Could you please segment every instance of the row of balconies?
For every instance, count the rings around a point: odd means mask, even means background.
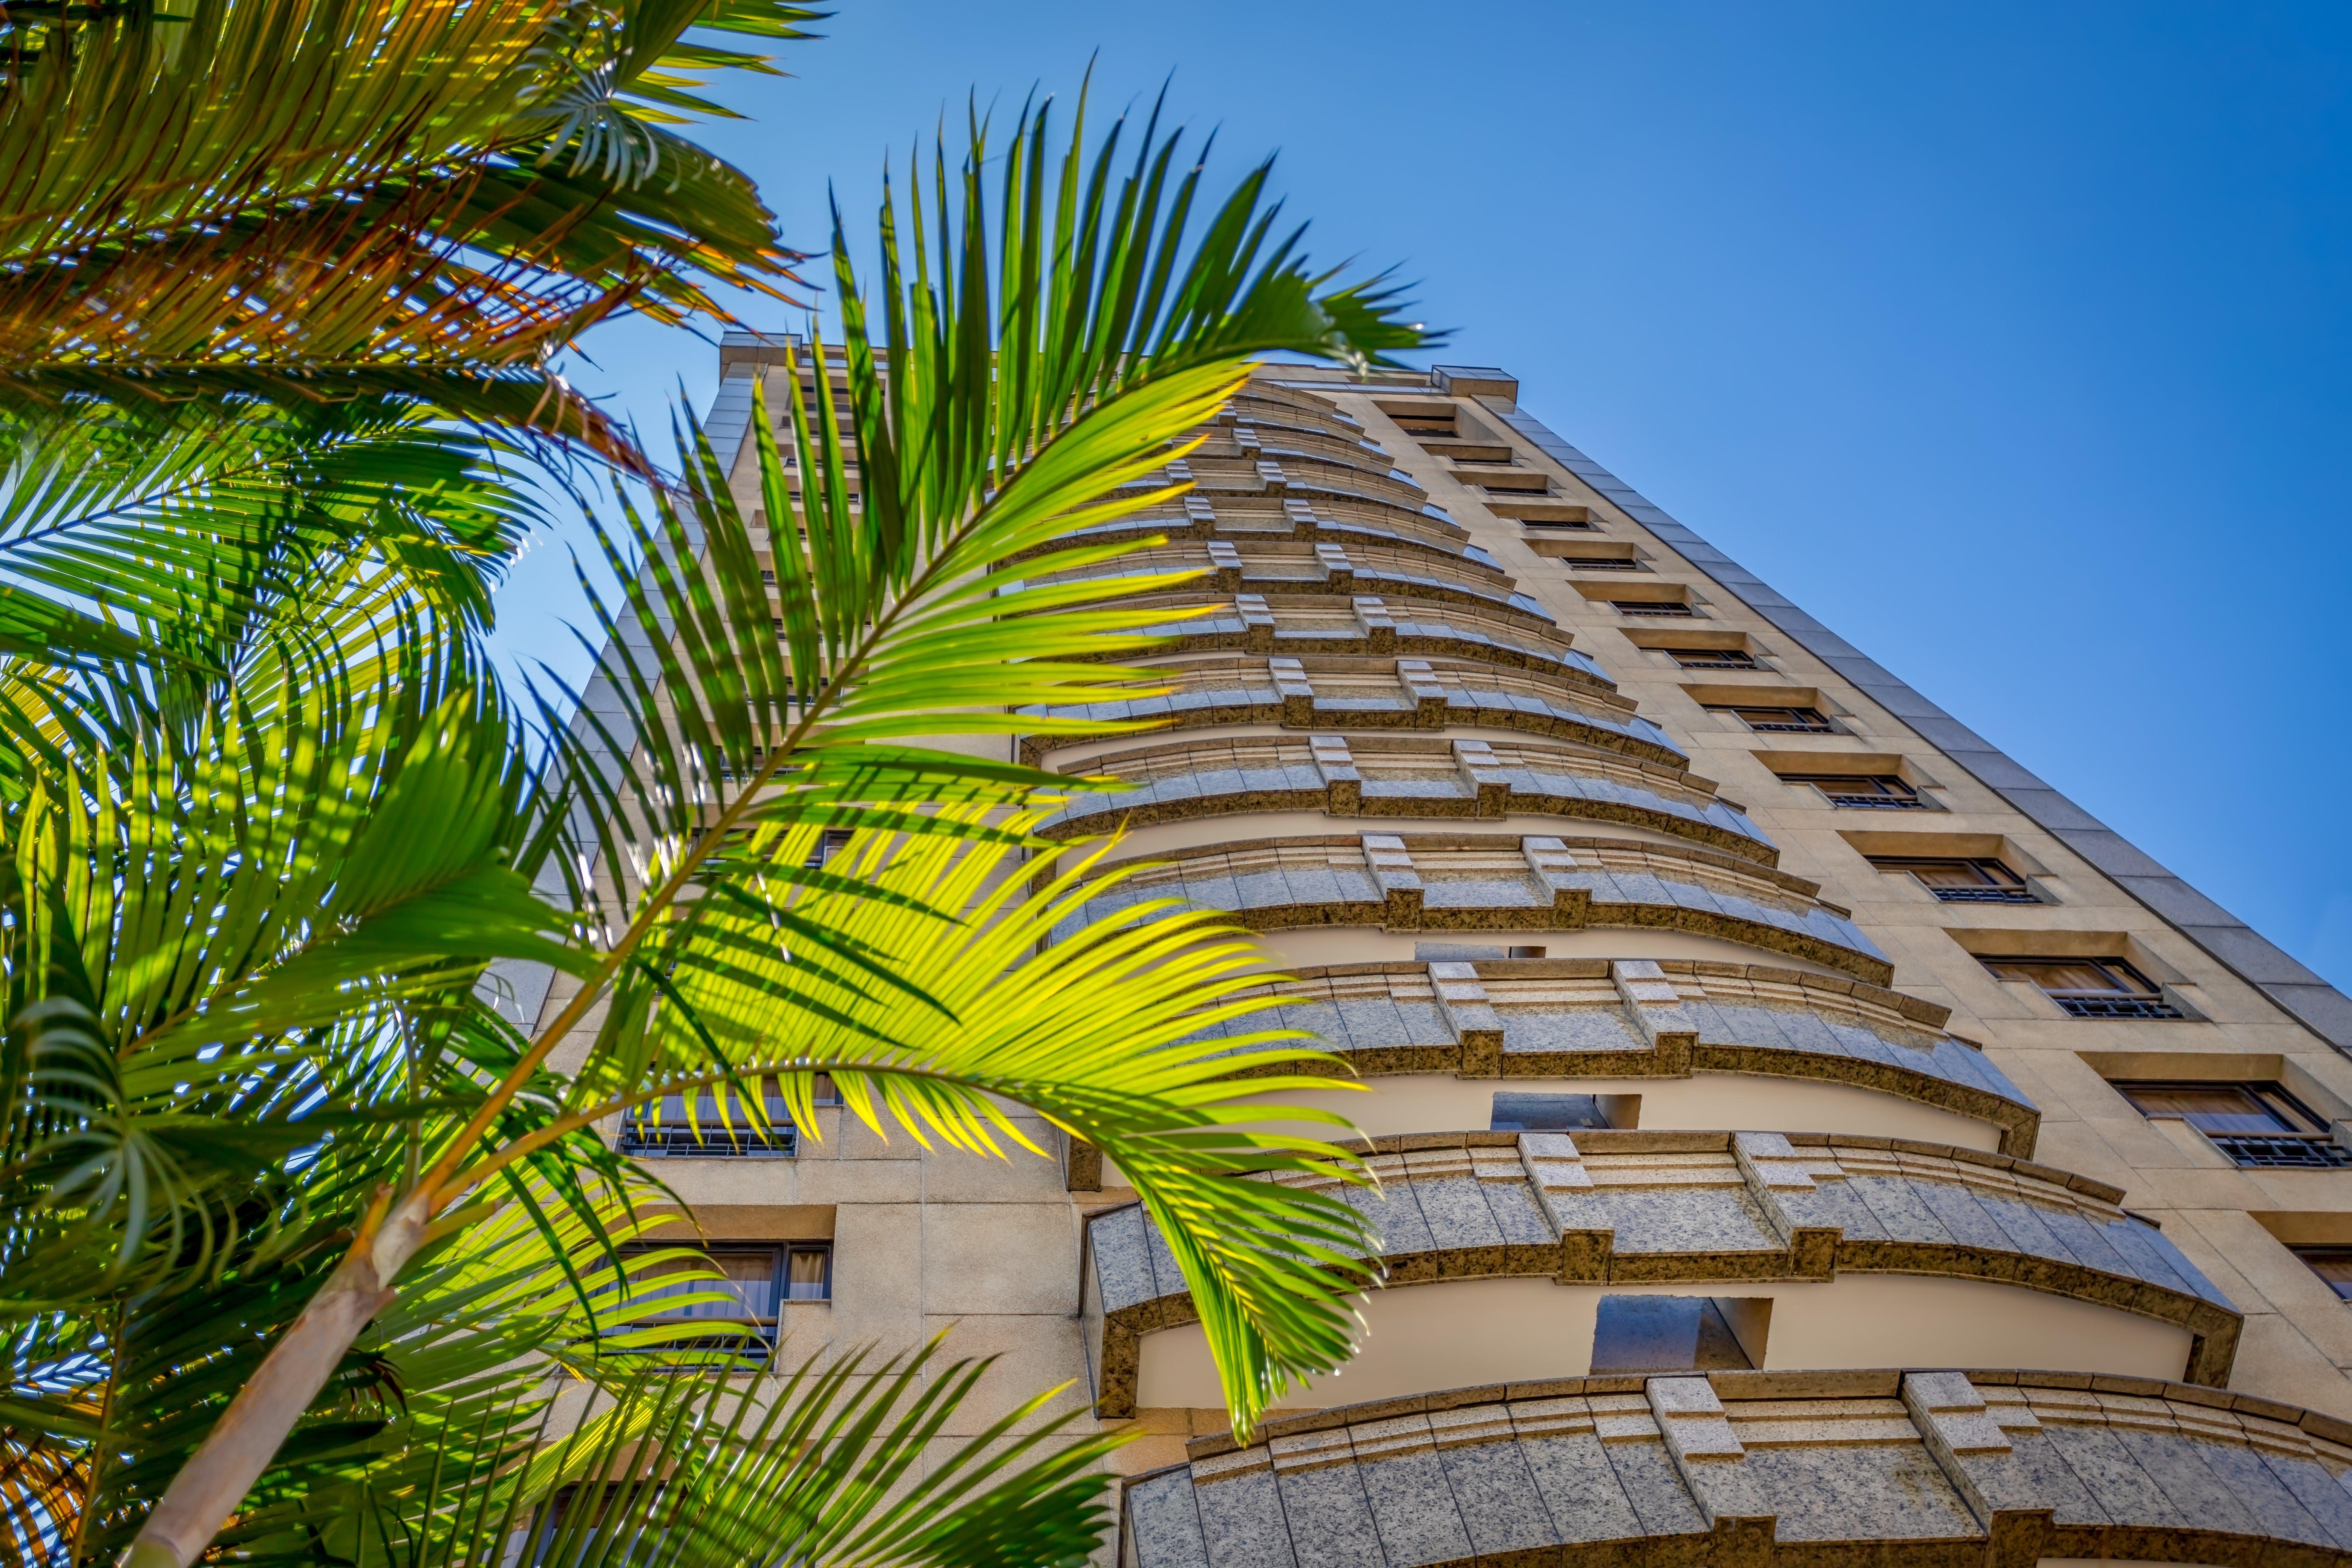
[[[1124,580],[1153,574],[1189,572],[1203,574],[1202,587],[1225,595],[1249,593],[1262,596],[1308,594],[1322,595],[1386,595],[1433,603],[1464,604],[1525,617],[1548,628],[1556,623],[1538,601],[1517,592],[1512,579],[1496,567],[1468,558],[1450,559],[1422,551],[1402,551],[1385,545],[1298,544],[1278,541],[1237,545],[1221,537],[1200,542],[1183,541],[1132,552],[1105,564],[1040,575],[1039,584],[1097,580],[1112,591]]]
[[[1451,521],[1389,507],[1318,507],[1305,500],[1288,499],[1270,506],[1244,505],[1228,499],[1214,502],[1198,493],[1184,496],[1180,513],[1149,512],[1133,514],[1063,535],[1062,540],[1097,542],[1154,537],[1199,541],[1222,538],[1235,542],[1290,542],[1302,543],[1380,544],[1402,550],[1423,550],[1442,557],[1465,559],[1492,567],[1499,566],[1491,554],[1470,541],[1466,531]],[[1034,554],[1063,546],[1042,546]]]
[[[1816,1568],[1879,1562],[1908,1568],[2028,1568],[2036,1562],[2126,1561],[2318,1564],[2352,1563],[2352,1424],[2251,1396],[2154,1380],[2018,1372],[1868,1372],[1813,1375],[1738,1371],[1682,1377],[1597,1377],[1473,1388],[1271,1421],[1247,1447],[1218,1435],[1191,1440],[1184,1463],[1130,1479],[1122,1504],[1120,1560],[1133,1568],[1457,1568],[1508,1563],[1570,1568],[1643,1563]]]
[[[1557,676],[1613,691],[1616,684],[1588,657],[1570,647],[1567,637],[1481,606],[1387,600],[1376,595],[1328,596],[1240,593],[1230,603],[1143,629],[1171,639],[1162,657],[1227,651],[1296,657],[1406,654],[1455,658]],[[1202,601],[1180,590],[1163,600],[1190,611]]]
[[[1168,668],[1154,680],[1158,694],[1056,708],[1049,715],[1064,728],[1023,738],[1024,759],[1034,763],[1054,751],[1117,731],[1087,730],[1087,724],[1152,723],[1167,731],[1248,725],[1357,731],[1438,730],[1459,724],[1555,737],[1670,766],[1686,765],[1686,756],[1658,727],[1635,714],[1633,702],[1592,684],[1452,660],[1400,658],[1387,665],[1370,659],[1272,658],[1261,660],[1229,657],[1204,659]]]
[[[1083,764],[1088,772],[1112,770],[1129,787],[1082,796],[1056,816],[1046,830],[1065,836],[1205,817],[1278,811],[1318,811],[1334,817],[1500,818],[1530,814],[1620,822],[1673,835],[1769,866],[1778,854],[1742,811],[1685,772],[1617,754],[1531,742],[1425,739],[1412,735],[1252,736],[1120,752]]]
[[[1595,928],[1642,928],[1697,933],[1804,959],[1878,985],[1889,979],[1892,966],[1842,908],[1819,900],[1816,885],[1750,861],[1692,846],[1541,836],[1365,834],[1215,843],[1169,850],[1086,904],[1072,922],[1098,921],[1131,905],[1174,897],[1193,907],[1227,912],[1244,928],[1262,931],[1357,925],[1390,931],[1574,931]]]
[[[1860,1134],[1616,1131],[1423,1132],[1378,1140],[1367,1163],[1377,1187],[1284,1175],[1286,1184],[1318,1186],[1357,1209],[1381,1241],[1383,1288],[1365,1297],[1360,1352],[1328,1391],[1403,1395],[1470,1384],[1586,1375],[1602,1349],[1603,1304],[1614,1289],[1711,1300],[1729,1310],[1748,1358],[1792,1371],[1976,1360],[2036,1327],[2069,1369],[2226,1384],[2242,1316],[2154,1225],[2116,1207],[2121,1190],[2008,1155]],[[1213,1406],[1216,1388],[1190,1297],[1155,1225],[1139,1205],[1099,1211],[1087,1221],[1083,1303],[1097,1415],[1118,1419],[1143,1408]],[[1433,1320],[1457,1326],[1452,1341],[1415,1342]]]

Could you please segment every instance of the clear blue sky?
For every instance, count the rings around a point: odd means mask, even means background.
[[[961,110],[967,88],[1015,103],[1034,83],[1066,93],[1097,47],[1097,106],[1118,106],[1173,73],[1173,105],[1195,126],[1219,128],[1222,169],[1279,148],[1278,181],[1324,257],[1405,266],[1431,319],[1457,331],[1444,359],[1511,368],[1532,412],[2294,954],[2352,989],[2352,837],[2342,830],[2351,628],[2342,623],[2352,499],[2352,6],[2073,0],[2064,5],[1404,5],[1283,0],[1168,7],[1025,1],[843,0],[824,39],[790,51],[794,77],[731,92],[754,121],[714,129],[709,142],[759,176],[792,242],[821,245],[827,180],[858,217],[871,210],[881,155]],[[601,331],[577,379],[656,428],[677,387],[707,406],[716,353],[692,337],[624,322]],[[573,611],[562,549],[541,549],[520,567],[502,605],[505,648],[581,667],[558,621]]]

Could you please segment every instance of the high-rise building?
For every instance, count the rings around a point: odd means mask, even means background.
[[[2092,1558],[2220,1563],[2352,1561],[2352,1004],[1519,409],[1516,378],[1487,367],[1371,375],[1267,366],[1170,474],[1193,483],[1181,503],[1121,525],[1208,575],[1169,605],[1213,605],[1158,661],[1173,686],[1153,732],[1023,744],[1046,768],[1119,774],[1129,787],[1071,808],[1061,831],[1129,830],[1119,856],[1159,862],[1118,897],[1177,894],[1258,930],[1283,973],[1281,1019],[1320,1034],[1370,1089],[1325,1097],[1370,1134],[1391,1279],[1365,1300],[1362,1353],[1233,1442],[1204,1341],[1164,1246],[1088,1150],[1014,1164],[878,1141],[836,1110],[790,1149],[651,1148],[762,1317],[794,1346],[910,1343],[949,1324],[959,1352],[999,1354],[998,1399],[1062,1384],[1103,1423],[1133,1424],[1118,1552],[1138,1568],[1463,1563],[2001,1563]],[[783,375],[779,353],[731,338],[710,433],[743,482],[751,378]]]

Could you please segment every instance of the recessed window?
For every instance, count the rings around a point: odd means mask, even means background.
[[[1628,616],[1666,616],[1688,618],[1696,617],[1698,613],[1695,606],[1685,601],[1635,601],[1613,600],[1610,604],[1622,615]]]
[[[797,1152],[797,1133],[782,1095],[772,1079],[764,1083],[757,1113],[734,1094],[713,1087],[695,1094],[690,1112],[687,1095],[662,1096],[635,1105],[624,1114],[617,1148],[621,1153],[640,1157],[792,1156]],[[816,1104],[840,1103],[829,1075],[818,1074],[812,1092]]]
[[[1548,950],[1544,945],[1507,945],[1447,942],[1416,942],[1414,949],[1415,962],[1464,962],[1543,959]]]
[[[1570,569],[1580,571],[1647,571],[1646,563],[1631,556],[1568,557],[1564,562]]]
[[[2071,1016],[2086,1019],[2179,1019],[2184,1016],[2162,997],[2159,989],[2126,962],[2109,958],[1979,957],[1981,963],[1999,980],[2032,984]]]
[[[630,1271],[625,1291],[636,1302],[675,1300],[677,1305],[634,1322],[630,1328],[684,1323],[710,1325],[708,1339],[691,1342],[699,1348],[720,1348],[757,1354],[773,1347],[784,1301],[829,1301],[832,1247],[829,1241],[746,1244],[714,1242],[700,1249],[701,1259],[719,1271],[721,1279],[684,1278],[697,1267],[694,1259],[673,1258]]]
[[[1940,901],[1955,903],[2003,903],[2032,904],[2040,902],[2021,876],[2001,861],[1993,858],[1874,857],[1868,857],[1873,866],[1883,873],[1912,876]]]
[[[1531,530],[1597,531],[1600,526],[1588,518],[1523,518],[1519,520],[1524,528]]]
[[[1458,437],[1458,414],[1451,409],[1444,411],[1391,411],[1391,416],[1403,432],[1411,436],[1445,438]]]
[[[1765,1328],[1771,1305],[1769,1299],[1730,1300],[1698,1297],[1626,1295],[1603,1297],[1600,1302],[1591,1370],[1596,1375],[1753,1369],[1761,1360]]]
[[[1497,1092],[1492,1098],[1490,1130],[1550,1131],[1610,1128],[1611,1124],[1596,1095]]]
[[[1830,719],[1817,709],[1810,706],[1793,707],[1707,704],[1709,710],[1731,715],[1738,719],[1751,731],[1768,732],[1832,733],[1837,732]]]
[[[2334,1246],[2295,1246],[2289,1248],[2300,1259],[2342,1300],[2352,1302],[2352,1247]]]
[[[1757,670],[1764,668],[1753,655],[1744,649],[1729,648],[1670,647],[1661,649],[1669,654],[1680,668],[1687,669],[1727,669]]]
[[[850,843],[852,837],[852,829],[825,829],[803,862],[804,868],[813,869],[821,868]]]
[[[1832,805],[1843,807],[1889,809],[1927,809],[1929,805],[1912,785],[1894,775],[1872,774],[1783,773],[1777,775],[1786,784],[1815,786]]]
[[[2145,1117],[2181,1120],[2196,1129],[2239,1166],[2260,1168],[2337,1168],[2352,1165],[2352,1152],[2333,1141],[2325,1121],[2275,1081],[2128,1080],[2113,1085]]]

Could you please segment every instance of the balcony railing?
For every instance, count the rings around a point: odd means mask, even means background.
[[[1938,901],[1953,903],[2007,904],[2038,904],[2041,900],[2026,889],[1997,887],[1931,887],[1929,890]]]
[[[2104,994],[2044,993],[2072,1017],[2088,1019],[2182,1019],[2184,1015],[2171,1005],[2157,997]]]
[[[1825,797],[1835,806],[1890,809],[1928,809],[1928,803],[1917,795],[1891,795],[1873,794],[1851,794],[1824,791]]]
[[[2326,1135],[2278,1133],[2277,1134],[2208,1133],[2210,1141],[2241,1167],[2305,1169],[2352,1168],[2352,1151]]]
[[[645,1122],[625,1120],[620,1134],[619,1152],[642,1157],[685,1156],[708,1157],[740,1156],[793,1157],[797,1153],[797,1130],[788,1125],[775,1125],[764,1131],[740,1124],[729,1129],[708,1121],[698,1127],[681,1121]]]

